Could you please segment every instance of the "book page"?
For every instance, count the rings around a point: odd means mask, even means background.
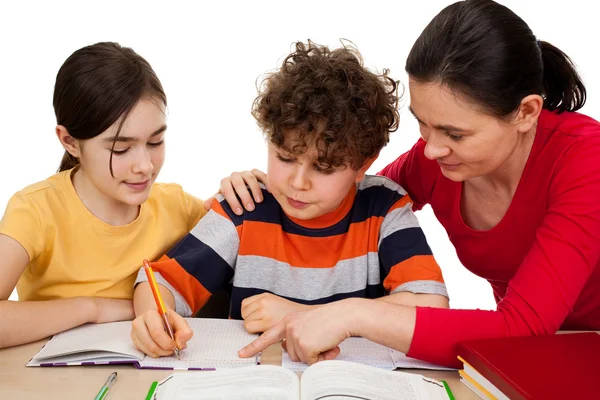
[[[101,324],[88,324],[54,335],[27,365],[38,365],[42,363],[53,363],[56,356],[71,356],[66,358],[61,358],[56,362],[82,362],[101,357],[111,357],[115,360],[141,360],[145,355],[140,351],[136,349],[130,338],[131,326],[131,321],[116,322]]]
[[[423,400],[432,399],[437,400],[448,399],[443,384],[416,374],[411,374],[398,371],[388,371],[359,364],[334,360],[316,363],[307,369],[302,376],[301,383],[301,400],[327,399],[400,400]]]
[[[199,372],[182,372],[173,374],[159,385],[154,398],[158,400],[194,400],[198,399],[209,400],[215,399],[242,400],[299,400],[299,380],[295,374],[280,367],[272,366],[252,366],[241,368]]]
[[[200,368],[226,368],[256,365],[258,358],[242,358],[238,357],[238,351],[258,337],[258,335],[248,333],[245,329],[241,320],[212,319],[204,318],[185,318],[195,334],[187,344],[187,348],[180,352],[181,360],[177,359],[174,355],[155,359],[147,357],[139,364],[143,367],[172,368],[177,369]]]
[[[394,368],[407,368],[418,369],[441,370],[455,370],[454,368],[450,368],[430,363],[420,360],[412,358],[407,356],[403,353],[392,349],[389,349],[394,364]]]
[[[339,345],[340,349],[340,353],[336,359],[342,361],[349,361],[389,370],[393,370],[395,367],[388,348],[364,338],[356,337],[352,337],[345,340]],[[302,372],[309,366],[304,363],[291,361],[287,352],[283,351],[282,358],[282,366],[296,372]]]

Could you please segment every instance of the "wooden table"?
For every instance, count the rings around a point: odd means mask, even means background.
[[[26,363],[38,352],[47,340],[43,340],[34,343],[0,350],[0,400],[21,400],[40,399],[47,400],[62,399],[93,399],[112,371],[118,371],[118,379],[107,396],[107,400],[143,400],[152,382],[164,379],[174,371],[168,370],[140,370],[130,366],[89,366],[81,367],[77,366],[61,367],[25,367]],[[438,380],[442,379],[447,381],[457,400],[480,399],[459,381],[459,374],[455,371],[404,370],[408,372],[415,372]],[[261,360],[262,364],[281,365],[281,348],[279,344],[275,344],[264,351]]]

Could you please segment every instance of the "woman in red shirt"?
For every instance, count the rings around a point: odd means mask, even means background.
[[[585,103],[585,87],[567,56],[551,44],[538,41],[524,21],[507,8],[492,1],[467,0],[450,5],[439,13],[425,29],[412,48],[406,64],[409,77],[410,109],[419,122],[422,138],[411,149],[380,172],[403,186],[413,199],[415,210],[429,204],[451,240],[463,265],[491,284],[497,304],[497,311],[443,309],[405,306],[362,299],[348,299],[312,310],[288,316],[241,352],[241,356],[248,356],[285,337],[290,358],[310,363],[335,357],[339,351],[337,345],[347,337],[361,336],[406,353],[410,356],[439,364],[457,366],[456,344],[464,340],[495,337],[554,334],[558,329],[600,330],[600,123],[576,112]],[[239,176],[234,180],[224,182],[223,190],[229,194],[240,180]],[[249,195],[239,188],[240,197],[246,205]]]

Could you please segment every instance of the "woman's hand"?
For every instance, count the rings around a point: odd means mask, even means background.
[[[257,169],[251,171],[234,172],[228,177],[222,179],[219,191],[218,193],[222,194],[231,208],[237,215],[241,215],[243,211],[240,199],[244,207],[248,211],[253,211],[255,206],[255,202],[259,203],[263,201],[262,190],[259,185],[261,181],[269,191],[268,184],[267,175],[263,172]],[[204,206],[206,211],[209,211],[214,200],[214,196],[205,201]]]
[[[310,365],[318,361],[334,359],[340,352],[338,345],[352,334],[349,325],[348,317],[352,318],[353,302],[349,299],[310,309],[306,311],[295,312],[288,315],[239,352],[240,357],[250,357],[263,350],[272,344],[284,339],[283,345],[292,361],[301,361]]]

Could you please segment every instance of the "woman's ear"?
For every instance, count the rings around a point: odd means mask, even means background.
[[[61,125],[57,125],[55,129],[56,134],[60,142],[66,151],[74,157],[76,158],[80,158],[81,152],[79,141],[71,136],[68,131],[65,127]]]
[[[529,132],[534,126],[537,121],[543,107],[543,98],[538,95],[529,95],[523,98],[519,106],[518,113],[514,121],[517,125],[518,131],[524,133]]]

